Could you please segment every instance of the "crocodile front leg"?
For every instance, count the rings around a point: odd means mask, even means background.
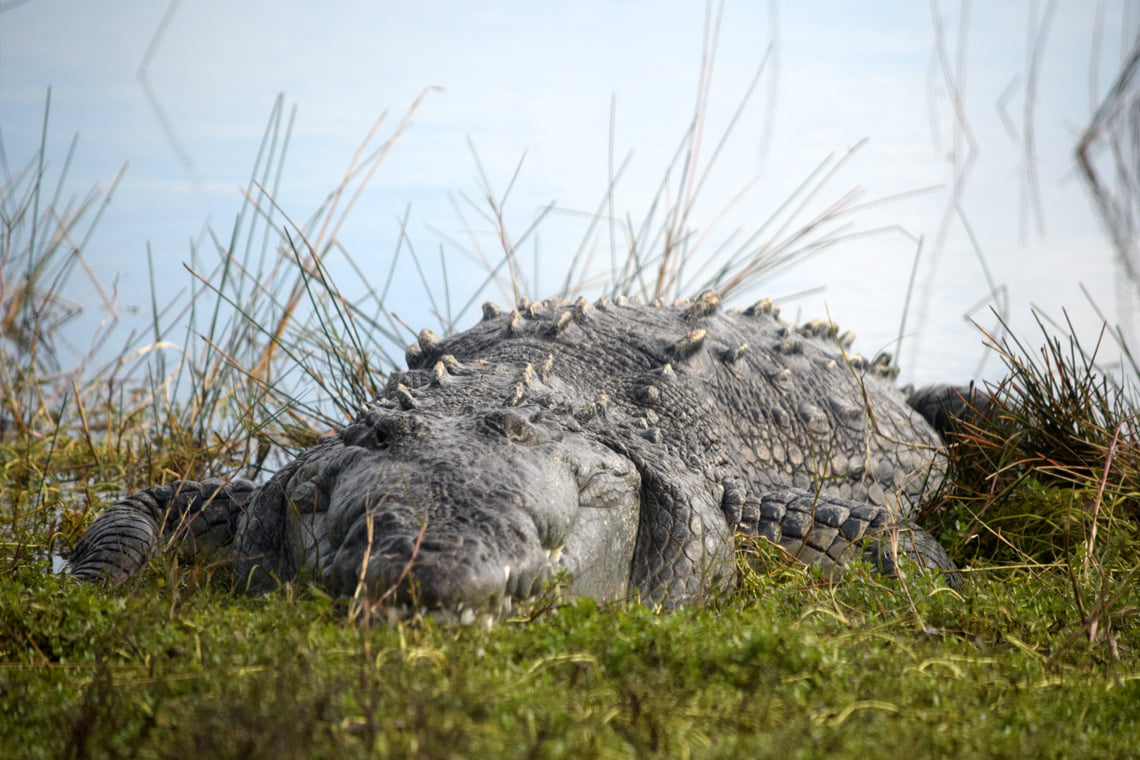
[[[162,549],[180,543],[183,554],[213,556],[228,553],[233,543],[238,515],[258,489],[252,482],[241,479],[227,482],[216,479],[200,481],[176,481],[168,485],[154,486],[128,496],[105,510],[96,520],[76,545],[69,561],[69,573],[83,581],[118,583],[130,577],[148,561],[162,541]]]

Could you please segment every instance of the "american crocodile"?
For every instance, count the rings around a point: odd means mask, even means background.
[[[366,594],[394,609],[426,608],[465,616],[494,614],[539,592],[554,570],[565,569],[572,593],[677,605],[735,581],[734,533],[765,537],[805,563],[840,569],[851,557],[867,557],[884,572],[895,572],[899,552],[940,571],[952,585],[961,579],[941,545],[914,520],[944,477],[944,450],[936,430],[915,407],[933,419],[955,395],[949,387],[926,389],[908,398],[893,383],[896,370],[884,356],[870,362],[848,351],[852,337],[827,322],[789,325],[767,299],[745,310],[724,308],[715,291],[689,301],[644,306],[626,300],[521,302],[509,312],[487,303],[480,324],[444,339],[425,329],[406,353],[408,370],[391,373],[384,391],[361,409],[352,422],[297,456],[261,487],[244,480],[179,481],[133,494],[105,510],[74,549],[69,572],[84,580],[122,580],[145,564],[159,544],[226,553],[239,589],[268,591],[305,569],[334,595]]]

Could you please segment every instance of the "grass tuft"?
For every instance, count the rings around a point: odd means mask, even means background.
[[[1138,609],[1134,590],[1140,577],[1140,414],[1132,394],[1135,385],[1098,369],[1095,349],[1087,352],[1070,329],[1067,340],[1055,335],[1038,319],[1043,337],[1042,347],[1035,352],[1008,331],[1002,341],[990,340],[1008,369],[1007,379],[991,390],[993,401],[972,424],[961,425],[950,448],[951,486],[945,495],[948,506],[937,518],[942,523],[941,540],[964,560],[1028,575],[1063,602],[1052,611],[1055,626],[1065,633],[1046,660],[1051,665],[1082,638],[1098,657],[1121,658],[1119,630],[1134,628]]]

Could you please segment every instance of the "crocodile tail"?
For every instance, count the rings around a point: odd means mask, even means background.
[[[117,584],[132,576],[159,550],[181,543],[182,552],[197,556],[226,554],[233,545],[238,515],[257,491],[255,484],[245,480],[224,481],[210,479],[202,481],[176,481],[167,485],[155,486],[130,495],[106,509],[96,520],[75,546],[69,561],[68,573],[83,581]]]
[[[948,435],[961,430],[963,425],[972,426],[982,426],[1000,405],[997,399],[990,391],[977,386],[972,382],[968,385],[957,385],[939,384],[927,386],[908,392],[907,403],[924,417],[944,438]]]

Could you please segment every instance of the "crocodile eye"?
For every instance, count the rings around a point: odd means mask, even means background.
[[[395,415],[385,415],[374,423],[378,436],[388,440],[408,436],[415,432],[417,425],[416,419],[408,414],[399,414]]]
[[[413,416],[405,414],[397,414],[376,410],[365,415],[363,419],[353,423],[341,431],[340,435],[345,444],[371,448],[386,448],[393,440],[413,434],[418,424]]]
[[[487,414],[484,418],[485,425],[491,430],[502,435],[512,442],[517,443],[533,443],[537,441],[537,436],[533,427],[519,415],[505,410],[497,410]]]

